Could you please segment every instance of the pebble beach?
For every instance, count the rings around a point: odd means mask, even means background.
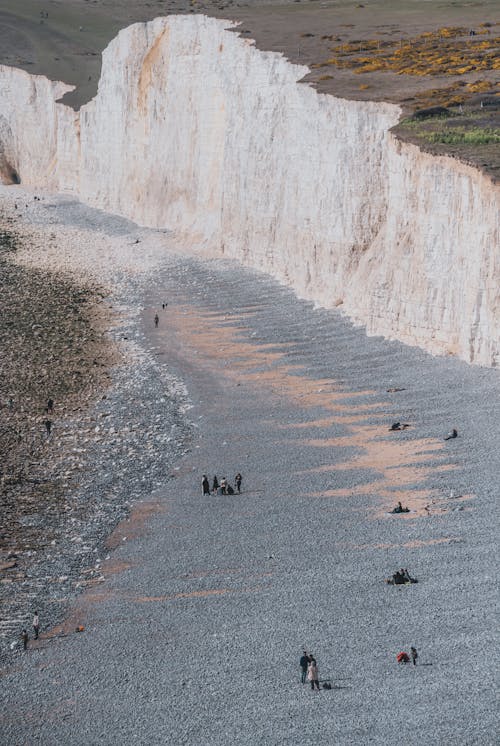
[[[104,542],[117,523],[127,515],[132,504],[165,482],[171,469],[172,460],[185,450],[190,429],[185,416],[187,396],[181,382],[174,379],[137,340],[136,320],[140,312],[141,292],[154,263],[143,262],[138,280],[137,229],[123,220],[95,212],[90,223],[83,209],[66,199],[59,206],[52,200],[19,191],[12,194],[5,194],[3,227],[16,237],[15,267],[24,272],[24,297],[19,287],[13,287],[20,306],[33,304],[32,323],[40,328],[44,345],[56,347],[54,340],[45,338],[48,325],[56,326],[49,313],[42,319],[39,286],[35,286],[36,299],[30,298],[30,271],[43,271],[42,291],[60,301],[68,286],[85,289],[87,303],[97,311],[102,334],[99,345],[93,344],[94,363],[99,362],[99,375],[88,376],[65,397],[55,399],[50,439],[42,432],[45,419],[41,405],[67,374],[63,367],[71,364],[60,350],[50,362],[54,375],[49,383],[40,376],[40,363],[26,352],[24,374],[38,380],[39,402],[27,402],[15,397],[12,410],[8,405],[9,393],[6,372],[14,375],[19,372],[4,364],[2,420],[6,425],[13,414],[38,436],[29,473],[19,486],[7,484],[3,492],[2,561],[0,652],[5,659],[19,637],[19,627],[30,627],[31,619],[28,610],[37,609],[50,627],[63,619],[68,599],[83,589],[102,582],[101,561],[108,553]],[[76,341],[84,347],[87,339],[78,330]],[[123,261],[117,265],[115,252],[120,250]],[[85,371],[85,361],[80,355],[78,367]],[[71,315],[72,307],[62,310]]]
[[[11,744],[114,744],[124,740],[140,744],[414,744],[495,744],[497,724],[494,700],[495,568],[499,459],[498,432],[500,378],[497,370],[470,366],[452,357],[433,357],[418,349],[367,335],[335,311],[317,308],[267,276],[183,245],[180,236],[144,229],[61,196],[29,194],[18,187],[0,187],[4,218],[20,237],[15,264],[59,272],[100,289],[95,301],[105,305],[106,337],[114,352],[105,388],[94,391],[82,411],[55,424],[52,449],[68,462],[67,510],[51,523],[55,543],[24,559],[24,576],[1,583],[2,629],[2,741]],[[201,474],[233,477],[243,474],[242,495],[201,496]],[[314,692],[300,682],[299,658],[304,647],[317,657],[320,680],[333,688]],[[42,638],[23,652],[19,632],[30,624],[35,603],[42,621]],[[399,567],[407,567],[419,584],[394,587],[384,581]],[[395,655],[413,645],[419,650],[418,666],[398,666]],[[411,509],[405,516],[389,513],[399,499]],[[409,425],[402,431],[389,430],[396,420]],[[443,438],[454,427],[459,437],[446,442]],[[30,519],[44,528],[44,514]]]

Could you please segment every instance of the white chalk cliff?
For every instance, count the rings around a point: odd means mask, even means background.
[[[328,307],[337,306],[372,333],[399,339],[437,353],[450,352],[468,361],[493,366],[500,363],[500,293],[499,188],[477,170],[446,157],[433,157],[408,144],[399,143],[388,131],[398,120],[401,110],[392,104],[348,101],[320,94],[299,81],[309,70],[289,63],[279,54],[258,51],[252,43],[227,30],[229,23],[197,15],[163,18],[124,29],[105,51],[97,96],[77,113],[57,101],[70,86],[0,66],[0,176],[4,182],[20,180],[23,184],[55,191],[68,191],[89,204],[127,217],[145,226],[173,228],[217,252],[268,272],[294,287],[298,294]]]

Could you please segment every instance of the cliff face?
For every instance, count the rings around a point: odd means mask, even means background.
[[[121,32],[105,51],[98,95],[77,114],[56,101],[69,87],[10,68],[0,68],[0,175],[4,181],[14,181],[13,172],[27,185],[70,191],[87,203],[123,215],[150,227],[171,227],[218,252],[268,272],[293,286],[299,294],[328,307],[338,305],[370,332],[400,339],[435,352],[451,352],[467,360],[487,365],[499,364],[500,292],[499,190],[479,172],[448,158],[436,158],[395,140],[387,130],[400,118],[398,106],[348,101],[322,95],[297,81],[308,71],[275,54],[259,52],[250,42],[225,29],[229,24],[201,16],[178,16],[135,25]]]
[[[50,81],[44,77],[31,75],[21,70],[0,65],[0,178],[3,183],[16,183],[20,180],[26,185],[51,189],[76,188],[78,181],[77,115],[73,111],[55,101],[73,88],[63,83]]]

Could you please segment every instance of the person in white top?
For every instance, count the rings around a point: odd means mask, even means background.
[[[311,689],[314,690],[315,686],[318,691],[320,690],[319,683],[319,677],[317,664],[315,659],[311,655],[310,661],[308,667],[307,679],[311,684]]]
[[[38,639],[39,633],[39,628],[40,628],[38,612],[36,610],[35,612],[32,625],[33,626],[34,634],[34,639]]]

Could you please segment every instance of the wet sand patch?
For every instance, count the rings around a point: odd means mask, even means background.
[[[351,549],[365,551],[379,550],[400,549],[418,549],[438,545],[444,545],[461,543],[465,540],[460,537],[442,537],[426,540],[414,540],[398,544],[396,543],[384,543],[362,544],[357,545],[345,543],[337,545],[340,548]]]
[[[329,437],[327,433],[322,437],[301,439],[301,445],[317,449],[354,449],[353,455],[342,457],[332,463],[318,465],[295,471],[298,476],[323,473],[337,474],[340,480],[347,479],[349,470],[359,475],[364,469],[366,475],[361,485],[306,492],[304,497],[326,499],[358,497],[368,493],[378,498],[383,506],[371,510],[375,517],[411,492],[418,490],[421,498],[414,498],[415,511],[410,514],[414,517],[427,514],[425,507],[433,495],[432,490],[424,490],[425,484],[438,473],[452,472],[456,467],[452,464],[442,442],[428,437],[416,437],[410,427],[401,432],[366,423],[367,417],[383,419],[389,402],[381,401],[373,390],[348,391],[332,378],[311,378],[306,374],[298,374],[305,366],[290,365],[285,355],[259,346],[249,335],[246,327],[219,327],[220,315],[214,313],[210,319],[194,310],[181,307],[172,316],[173,325],[185,344],[202,351],[208,360],[218,361],[222,357],[231,363],[223,369],[227,378],[266,388],[272,393],[288,397],[303,409],[314,408],[333,412],[333,416],[317,418],[306,422],[276,423],[270,420],[264,424],[280,430],[299,430],[314,426],[326,430],[335,426],[347,428],[347,432],[340,436]],[[261,367],[255,371],[256,363]]]
[[[204,598],[212,596],[218,596],[235,592],[234,590],[226,588],[217,588],[219,589],[214,589],[175,593],[175,594],[152,597],[142,596],[144,597],[137,597],[130,599],[137,603],[150,603],[163,602],[181,599],[200,598]]]
[[[115,549],[119,546],[121,546],[123,541],[135,539],[143,535],[147,528],[147,524],[153,514],[160,513],[166,513],[168,510],[168,506],[164,501],[152,499],[140,503],[136,505],[128,517],[120,522],[106,540],[105,545],[108,549]]]

